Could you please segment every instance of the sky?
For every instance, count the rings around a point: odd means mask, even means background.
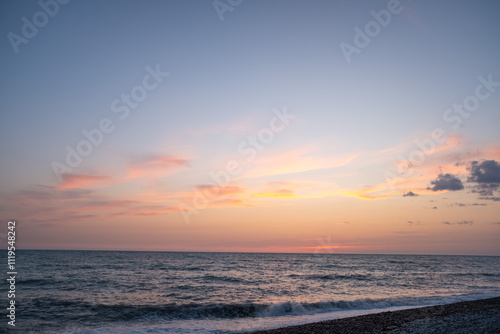
[[[16,220],[16,246],[25,249],[73,249],[187,251],[500,255],[500,42],[500,4],[496,1],[364,1],[276,0],[96,1],[61,0],[21,1],[8,0],[0,3],[0,91],[0,144],[1,160],[0,219],[6,223],[0,237],[6,238],[8,220]]]

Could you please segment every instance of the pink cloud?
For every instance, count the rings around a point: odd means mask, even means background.
[[[111,176],[100,176],[85,174],[62,174],[62,180],[61,184],[57,186],[57,189],[62,190],[66,189],[79,188],[84,188],[95,185],[95,184],[112,180]]]
[[[244,176],[249,178],[276,175],[290,174],[315,170],[336,168],[350,164],[355,159],[360,155],[354,152],[332,156],[312,156],[309,149],[297,149],[270,156],[257,158],[255,164],[256,167]]]
[[[82,203],[79,207],[79,209],[92,210],[106,210],[125,207],[137,204],[144,203],[144,201],[132,200],[93,200]]]
[[[162,215],[169,212],[174,212],[185,211],[185,208],[172,207],[157,205],[142,205],[144,206],[134,207],[127,210],[111,214],[111,218],[124,217],[138,217],[153,216],[157,216]]]
[[[222,207],[232,207],[239,206],[248,207],[252,207],[253,205],[240,199],[220,199],[222,200],[217,200],[213,202],[210,206],[211,207],[219,208]]]
[[[189,166],[189,162],[187,159],[168,155],[161,156],[154,156],[138,159],[130,164],[128,173],[127,178],[137,178],[146,177],[150,178],[159,177],[174,173],[182,167]]]
[[[269,197],[284,198],[297,197],[293,190],[289,189],[278,189],[272,192],[260,193],[259,193],[252,195],[255,197]]]
[[[397,160],[399,164],[402,157],[404,158],[403,163],[412,158],[421,156],[423,154],[426,162],[427,161],[438,154],[435,154],[442,151],[455,151],[451,149],[462,150],[464,141],[462,136],[458,134],[449,134],[444,142],[436,142],[429,133],[429,135],[399,144],[392,147],[376,151],[366,153],[365,161],[369,164],[390,159]]]
[[[218,196],[222,196],[234,194],[243,193],[244,189],[238,185],[229,185],[225,186],[211,185],[199,185],[195,187],[199,190],[203,192],[209,196],[207,197]]]

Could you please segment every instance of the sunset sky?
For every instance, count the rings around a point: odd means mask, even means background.
[[[359,253],[469,254],[500,255],[500,3],[496,1],[252,1],[69,1],[10,1],[0,3],[0,74],[1,174],[0,207],[5,236],[7,220],[17,220],[17,246],[26,249],[65,249]]]

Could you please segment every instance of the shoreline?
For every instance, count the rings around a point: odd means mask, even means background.
[[[329,333],[333,334],[379,333],[465,333],[500,333],[500,297],[491,298],[440,305],[384,312],[299,325],[274,329],[248,332],[250,334],[284,334],[305,333],[318,334]]]

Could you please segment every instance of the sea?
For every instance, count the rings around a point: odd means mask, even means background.
[[[488,256],[380,255],[359,255],[326,253],[306,254],[164,252],[22,250],[16,253],[16,329],[24,333],[139,333],[241,333],[385,311],[487,298],[500,296],[500,257]],[[2,294],[5,329],[6,322],[7,292]]]

